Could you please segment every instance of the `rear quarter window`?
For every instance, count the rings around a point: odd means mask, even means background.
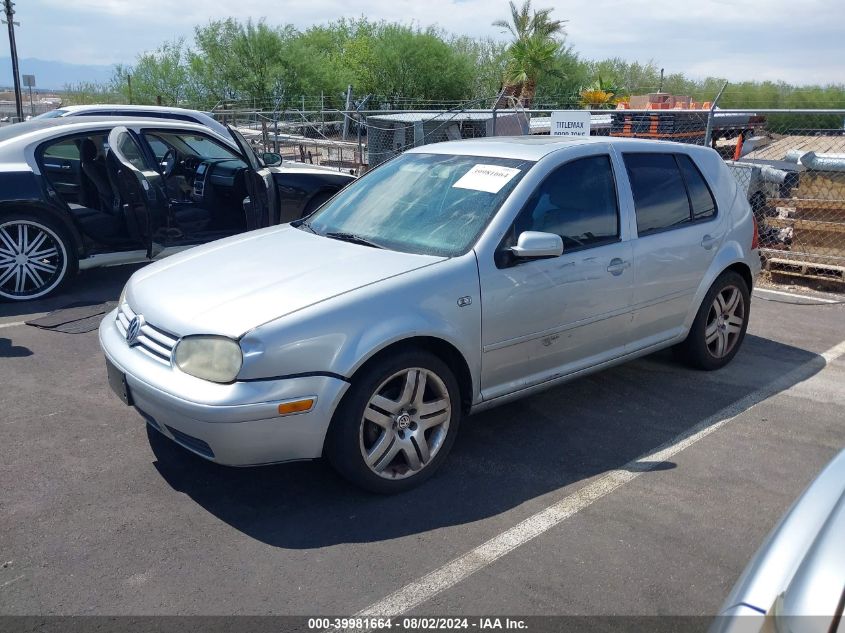
[[[49,159],[80,160],[80,152],[75,139],[65,139],[47,146],[43,151],[42,158]]]
[[[701,172],[689,156],[682,154],[677,154],[676,156],[688,190],[693,219],[695,221],[707,219],[716,216],[716,203],[713,195]]]

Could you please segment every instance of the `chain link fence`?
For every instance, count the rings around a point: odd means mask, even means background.
[[[755,213],[765,267],[773,274],[845,282],[845,115],[845,110],[820,111],[816,110],[758,110],[754,114],[760,121],[754,129],[730,138],[714,139],[713,145],[723,156]]]
[[[755,212],[765,268],[776,274],[845,282],[845,110],[721,110],[708,103],[688,103],[682,108],[591,110],[590,134],[615,137],[644,138],[711,146],[721,154]],[[237,126],[261,149],[281,153],[285,159],[329,166],[360,174],[413,147],[450,140],[507,135],[549,135],[552,110],[455,108],[451,110],[356,111],[330,110],[288,110],[281,112],[229,111],[215,116]]]

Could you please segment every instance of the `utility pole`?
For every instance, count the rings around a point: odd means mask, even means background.
[[[662,93],[663,86],[664,82],[664,68],[661,68],[660,73],[660,83],[658,89],[658,93]]]
[[[17,117],[19,121],[23,121],[23,110],[19,70],[18,59],[15,40],[14,30],[14,26],[20,24],[13,21],[14,9],[14,3],[10,0],[3,0],[6,19],[4,22],[8,25],[8,30],[10,46],[10,52],[12,64],[12,69],[14,77],[14,85]]]
[[[352,95],[352,85],[350,84],[347,89],[346,95],[345,106],[345,111],[343,115],[343,123],[342,140],[346,141],[348,133],[349,127],[349,117],[348,113],[351,107]]]
[[[131,74],[127,73],[126,77],[127,81],[128,91],[128,102],[131,106],[132,104],[132,93]]]

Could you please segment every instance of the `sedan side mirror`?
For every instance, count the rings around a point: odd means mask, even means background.
[[[531,259],[557,257],[563,253],[563,245],[562,238],[557,234],[533,231],[524,231],[519,236],[517,243],[518,244],[509,248],[515,257]]]
[[[278,166],[282,164],[282,158],[280,154],[276,153],[271,153],[263,153],[262,156],[263,161],[266,166]]]

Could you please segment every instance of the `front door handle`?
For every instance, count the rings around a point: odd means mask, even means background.
[[[630,261],[626,261],[619,258],[613,258],[610,262],[606,270],[615,276],[621,275],[624,271],[626,269],[630,267]]]
[[[705,250],[709,250],[715,245],[718,240],[719,239],[708,234],[702,238],[701,245]]]

